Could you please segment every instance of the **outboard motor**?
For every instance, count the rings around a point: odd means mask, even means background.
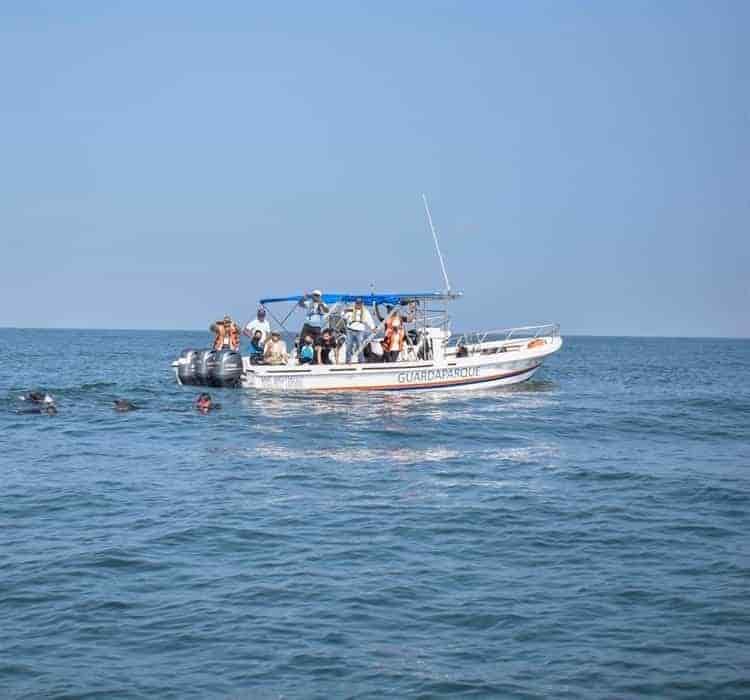
[[[183,351],[178,361],[177,372],[180,383],[184,385],[193,385],[197,383],[196,377],[197,361],[198,351],[190,349]]]
[[[195,368],[195,383],[199,385],[208,385],[210,374],[209,370],[211,361],[213,362],[217,352],[213,350],[204,350],[197,353],[194,364]]]
[[[242,358],[239,352],[228,350],[222,350],[214,353],[214,357],[207,361],[209,376],[209,382],[211,386],[220,387],[235,387],[239,386],[243,370]]]

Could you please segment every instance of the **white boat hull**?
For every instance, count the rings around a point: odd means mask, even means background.
[[[539,368],[546,357],[560,349],[563,340],[558,336],[530,348],[526,341],[515,341],[514,350],[497,352],[489,343],[486,351],[459,358],[449,354],[440,360],[428,361],[401,361],[393,363],[372,363],[344,365],[301,365],[283,366],[251,365],[246,357],[242,384],[244,388],[273,391],[332,392],[355,391],[390,391],[461,390],[482,389],[513,384],[528,380]]]

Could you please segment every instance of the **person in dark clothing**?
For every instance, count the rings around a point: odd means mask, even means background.
[[[220,404],[213,401],[209,393],[201,393],[195,401],[195,407],[201,414],[206,414],[213,410],[221,408]]]
[[[263,362],[264,345],[263,340],[263,331],[259,330],[255,330],[252,336],[249,347],[249,356],[251,364],[262,364]]]
[[[330,310],[328,306],[323,300],[321,290],[316,289],[309,293],[306,292],[298,303],[299,306],[305,309],[305,321],[299,337],[299,341],[298,354],[304,346],[304,338],[309,335],[315,340],[320,336]]]
[[[331,330],[327,328],[323,330],[321,334],[315,341],[315,364],[333,364],[334,360],[336,345],[336,340]]]

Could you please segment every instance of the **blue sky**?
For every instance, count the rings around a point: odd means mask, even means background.
[[[320,286],[327,290],[440,288],[441,278],[419,196],[428,193],[454,286],[466,292],[453,311],[460,329],[556,320],[566,333],[750,336],[750,173],[749,4],[744,2],[534,2],[186,3],[6,2],[0,6],[0,61],[3,73],[0,118],[1,326],[199,328],[226,311],[243,320],[253,315],[257,298]]]

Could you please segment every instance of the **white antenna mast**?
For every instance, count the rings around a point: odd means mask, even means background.
[[[449,293],[451,292],[451,288],[442,254],[440,248],[436,232],[433,223],[426,196],[422,193],[422,197],[424,204],[429,224],[432,234],[439,259],[446,287],[445,291]]]

